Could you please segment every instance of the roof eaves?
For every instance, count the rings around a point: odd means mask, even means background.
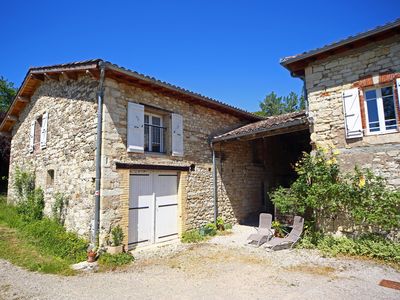
[[[224,135],[217,136],[212,139],[212,142],[218,142],[236,139],[251,135],[254,135],[265,132],[282,129],[305,124],[308,122],[306,118],[302,118],[279,123],[281,124],[275,124],[269,127],[264,128],[260,128],[256,130],[244,132],[236,134],[231,135],[227,134],[222,134]]]
[[[356,41],[373,36],[373,35],[381,33],[385,31],[390,30],[397,27],[400,27],[400,18],[381,26],[379,26],[371,30],[366,31],[353,36],[348,37],[339,41],[305,52],[297,55],[284,57],[285,58],[280,59],[280,64],[286,67],[287,65],[313,56],[319,54],[323,53]]]
[[[157,79],[137,72],[117,65],[106,61],[106,68],[119,72],[125,73],[127,75],[141,80],[164,88],[170,90],[189,96],[210,104],[225,108],[231,111],[247,117],[254,121],[255,120],[260,120],[264,119],[264,118],[234,106],[227,104],[223,102],[194,92],[163,81]]]

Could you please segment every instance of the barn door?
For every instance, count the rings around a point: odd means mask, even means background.
[[[178,188],[178,176],[176,172],[153,172],[149,171],[130,175],[130,181],[129,230],[129,246],[143,245],[165,241],[172,239],[177,238],[178,234],[178,198],[177,194]]]
[[[154,217],[154,202],[153,183],[152,174],[134,174],[130,176],[130,184],[129,227],[129,245],[139,244],[139,243],[143,244],[152,243],[154,239],[153,231]]]
[[[169,240],[177,237],[178,233],[178,210],[177,187],[178,182],[176,173],[162,173],[160,174],[155,174],[154,180],[155,182],[156,209],[155,236],[155,242],[159,242]]]

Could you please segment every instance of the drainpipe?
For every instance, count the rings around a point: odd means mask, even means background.
[[[100,70],[99,87],[98,85],[97,100],[98,107],[97,112],[97,124],[96,147],[96,168],[95,191],[95,202],[94,223],[94,227],[92,239],[92,243],[94,246],[98,246],[99,220],[100,218],[100,191],[101,169],[101,157],[102,135],[102,125],[103,117],[102,119],[103,110],[104,90],[105,64],[104,62],[100,62],[99,65]]]
[[[306,85],[306,81],[304,76],[300,76],[299,78],[303,81],[303,95],[305,102],[305,107],[306,115],[309,116],[309,112],[308,95]]]
[[[217,187],[217,179],[216,160],[215,151],[214,146],[212,140],[210,144],[211,145],[212,153],[212,160],[213,168],[212,166],[213,178],[213,197],[214,215],[214,222],[216,225],[217,221],[218,213],[218,209],[217,202],[218,204]]]

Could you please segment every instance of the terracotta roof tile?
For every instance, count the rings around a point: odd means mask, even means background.
[[[271,130],[284,127],[289,127],[294,125],[300,121],[307,123],[307,117],[305,111],[298,111],[285,114],[268,117],[267,119],[248,124],[235,129],[221,135],[216,136],[212,139],[215,141],[225,140],[244,136]]]

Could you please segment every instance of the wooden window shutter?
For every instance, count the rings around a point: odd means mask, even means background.
[[[133,152],[144,153],[144,106],[133,102],[128,102],[128,120],[127,125],[128,123],[127,134],[127,152]]]
[[[362,122],[361,115],[359,97],[359,93],[357,87],[352,89],[346,90],[343,93],[343,107],[344,111],[345,127],[346,139],[359,138],[363,136]]]
[[[29,151],[31,154],[34,150],[34,141],[35,129],[35,125],[36,121],[34,120],[32,121],[31,122],[30,130],[29,141]]]
[[[43,114],[42,119],[42,124],[40,136],[40,148],[42,149],[46,148],[47,138],[47,132],[48,116],[48,112],[47,112]]]
[[[398,115],[399,125],[400,123],[400,78],[397,78],[396,81],[397,97],[397,101],[398,99],[397,105],[396,104],[395,107],[397,106],[398,109]]]
[[[183,134],[183,118],[181,115],[177,114],[172,114],[171,116],[172,140],[172,155],[175,156],[182,156],[184,155]]]

